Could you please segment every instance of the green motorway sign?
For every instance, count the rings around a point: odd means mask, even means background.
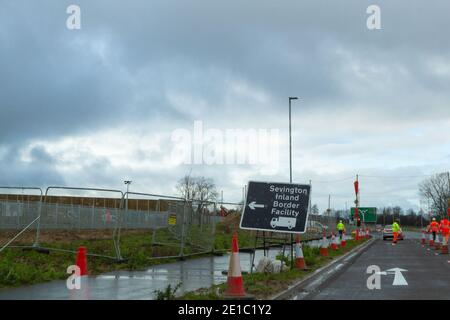
[[[376,216],[377,210],[377,208],[373,207],[361,207],[359,208],[358,209],[358,214],[361,219],[362,222],[371,222],[375,223],[376,222],[377,214]],[[350,215],[350,219],[354,220],[353,219],[355,209],[353,206],[351,209]]]

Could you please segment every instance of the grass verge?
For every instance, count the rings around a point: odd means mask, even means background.
[[[0,288],[14,287],[67,278],[67,266],[75,264],[76,254],[64,250],[75,251],[81,246],[86,246],[88,253],[105,255],[114,257],[115,253],[111,234],[109,235],[96,231],[80,233],[75,231],[62,231],[44,234],[40,243],[40,247],[52,248],[48,254],[40,253],[34,250],[17,248],[8,248],[0,253]],[[151,230],[138,230],[124,231],[120,242],[121,254],[127,261],[119,263],[112,259],[94,256],[88,256],[88,265],[89,273],[93,275],[119,270],[144,270],[153,265],[177,261],[177,258],[163,258],[169,256],[177,256],[180,252],[180,242],[173,233],[163,229],[157,231],[156,242],[161,245],[153,245],[153,235]],[[212,230],[207,228],[200,230],[194,227],[188,231],[184,251],[184,255],[206,252],[205,255],[211,254],[214,241],[214,250],[221,251],[231,249],[232,230],[226,224],[218,224],[215,233],[215,237],[211,237]],[[251,232],[244,230],[238,230],[239,238],[241,247],[254,247],[254,236]],[[29,239],[25,241],[16,241],[15,246],[31,245]]]

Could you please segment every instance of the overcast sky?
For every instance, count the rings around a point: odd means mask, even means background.
[[[288,134],[288,96],[298,96],[292,107],[293,177],[295,182],[313,182],[313,201],[322,210],[326,209],[329,193],[335,209],[351,205],[354,199],[352,183],[357,172],[361,175],[361,205],[372,206],[398,205],[414,209],[419,205],[418,184],[426,175],[450,170],[450,78],[450,1],[324,1],[280,1],[142,0],[122,1],[0,0],[0,185],[46,186],[50,185],[115,188],[123,189],[123,179],[133,179],[132,190],[174,195],[176,181],[188,172],[213,178],[227,201],[241,201],[243,185],[250,180],[289,182]],[[230,129],[279,130],[279,137],[265,142],[270,147],[269,164],[184,164],[176,161],[173,133],[183,129],[194,133],[194,121],[201,121],[204,130],[216,129],[223,133]],[[381,30],[368,30],[366,7],[376,3],[381,9]],[[81,7],[81,30],[68,30],[66,8],[72,4]],[[233,151],[245,152],[245,146]],[[233,152],[225,148],[219,152]]]

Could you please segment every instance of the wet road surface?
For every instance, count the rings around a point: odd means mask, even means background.
[[[385,299],[450,299],[450,255],[441,255],[440,253],[427,245],[423,246],[420,243],[421,234],[406,232],[406,239],[399,242],[396,246],[392,246],[390,241],[383,241],[378,234],[378,239],[350,264],[342,268],[317,288],[306,295],[300,291],[293,299],[310,299],[319,300],[342,299],[348,300]],[[380,266],[380,289],[367,289],[367,278],[375,273],[366,273],[367,268],[372,265]],[[400,268],[400,275],[394,268]]]

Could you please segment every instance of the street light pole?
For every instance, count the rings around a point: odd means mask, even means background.
[[[289,157],[290,167],[289,165],[290,173],[290,183],[292,183],[292,143],[291,124],[291,101],[296,99],[297,101],[298,97],[289,97]],[[291,262],[291,270],[293,267],[293,234],[291,234],[290,237],[290,244]]]
[[[128,214],[128,207],[129,187],[132,182],[131,180],[125,180],[124,183],[127,187],[127,189],[126,196],[127,194],[126,201],[126,211]]]
[[[292,100],[296,100],[299,98],[297,97],[289,97],[289,152],[290,170],[290,183],[292,183],[292,142],[291,125],[291,102]]]
[[[450,209],[450,172],[447,172],[448,186],[448,192],[447,207],[447,211],[449,207]],[[444,211],[444,216],[445,218],[445,214],[446,214]]]

